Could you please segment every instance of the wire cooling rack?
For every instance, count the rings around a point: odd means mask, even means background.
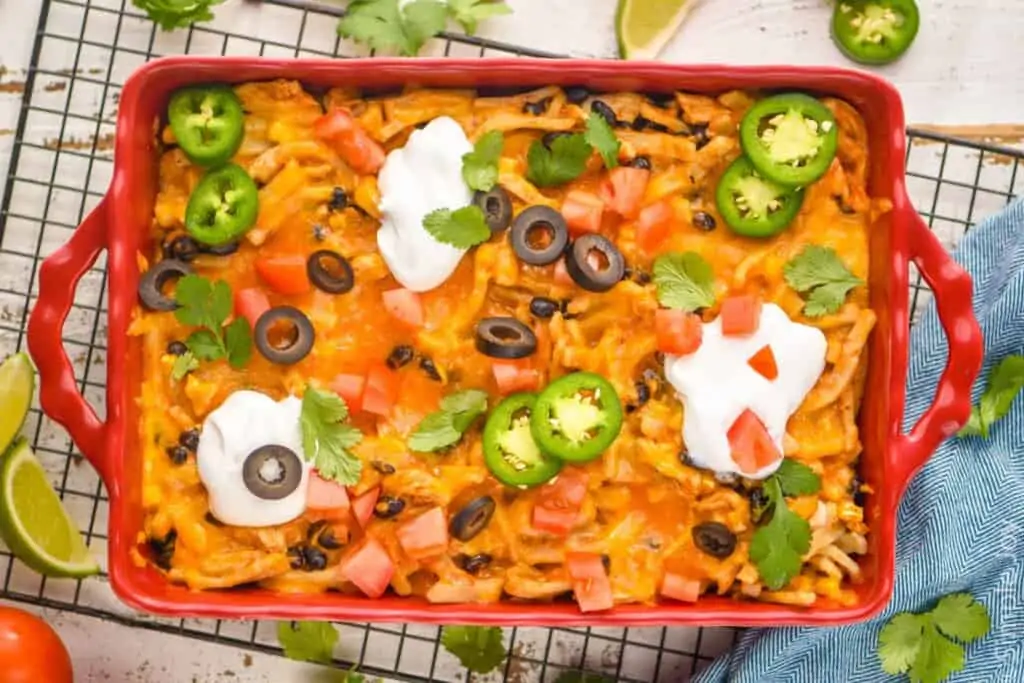
[[[362,52],[335,35],[337,8],[293,0],[269,1],[219,11],[218,22],[168,34],[159,32],[125,0],[43,0],[11,162],[0,207],[0,355],[25,348],[25,320],[38,292],[37,275],[40,262],[62,244],[106,191],[112,171],[112,146],[118,96],[126,76],[149,59],[169,54],[299,56],[351,56]],[[685,681],[735,642],[735,630],[720,628],[512,628],[504,633],[510,656],[503,670],[474,681],[551,682],[568,670],[586,670],[624,681],[645,683]],[[911,196],[933,229],[951,248],[979,219],[1000,209],[1024,189],[1021,152],[910,130],[908,173]],[[103,577],[82,582],[41,579],[0,548],[0,597],[117,621],[134,626],[266,652],[278,652],[274,622],[155,619],[128,611],[113,596]],[[343,624],[336,654],[339,665],[357,665],[362,672],[401,681],[461,681],[465,673],[440,645],[436,626]],[[34,407],[25,428],[66,505],[83,530],[97,558],[106,558],[107,498],[101,483],[61,429]],[[102,416],[106,343],[105,262],[101,259],[81,282],[63,337],[82,390]],[[472,37],[443,35],[427,44],[422,54],[467,57],[556,55]],[[926,284],[913,272],[912,304],[915,315],[929,296]]]

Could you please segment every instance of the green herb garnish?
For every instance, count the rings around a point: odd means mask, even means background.
[[[286,657],[294,660],[301,661],[328,664],[333,661],[333,650],[339,638],[336,628],[330,622],[312,621],[306,621],[286,622],[282,621],[277,624],[277,637]]]
[[[558,136],[551,143],[550,149],[539,140],[532,143],[527,153],[527,180],[539,187],[550,187],[564,184],[582,175],[586,168],[586,163],[594,150],[581,132],[575,134]]]
[[[658,256],[653,265],[653,280],[656,286],[658,300],[661,305],[668,308],[690,311],[711,306],[716,302],[713,289],[714,275],[711,267],[705,259],[695,252],[669,253]]]
[[[410,449],[419,452],[431,452],[443,449],[458,443],[476,418],[487,410],[488,393],[478,390],[465,390],[446,397],[441,401],[440,410],[430,414],[423,419],[410,436],[408,443]]]
[[[346,423],[349,413],[346,403],[342,398],[332,392],[307,386],[302,401],[300,421],[305,459],[313,463],[321,477],[345,485],[353,485],[359,482],[363,463],[349,450],[361,441],[363,435],[356,427]]]
[[[462,249],[467,249],[488,240],[491,236],[491,232],[487,225],[483,211],[474,204],[454,211],[447,209],[438,209],[426,215],[423,220],[423,225],[426,231],[438,241]]]
[[[485,674],[499,667],[508,655],[503,642],[502,630],[498,627],[466,626],[444,626],[441,633],[441,644],[469,670],[476,673]]]
[[[618,166],[618,156],[621,145],[613,129],[604,117],[592,111],[586,122],[585,141],[599,153],[603,160],[606,168],[611,169]]]
[[[175,311],[176,319],[183,324],[200,328],[192,333],[185,342],[195,359],[206,361],[227,360],[231,367],[238,369],[244,366],[251,356],[252,340],[248,322],[244,317],[236,317],[225,329],[224,322],[231,314],[233,307],[231,287],[224,281],[211,282],[198,275],[191,274],[183,277],[178,281],[175,292],[175,299],[178,307]]]
[[[991,372],[986,388],[980,399],[978,406],[973,407],[968,422],[958,436],[970,436],[975,435],[988,438],[990,427],[1008,413],[1015,399],[1024,389],[1024,355],[1011,355],[1002,360]]]
[[[833,249],[810,244],[799,254],[787,263],[784,269],[784,276],[790,287],[802,294],[807,295],[803,313],[809,317],[818,317],[838,311],[850,290],[863,284],[862,280],[851,273],[839,258]]]
[[[750,544],[749,554],[766,586],[771,590],[779,590],[789,583],[800,571],[803,557],[810,549],[811,531],[808,522],[787,507],[785,496],[810,495],[820,490],[820,478],[807,466],[793,460],[783,460],[778,471],[764,482],[763,490],[769,500],[761,515],[770,515],[769,521],[757,529]]]
[[[474,150],[463,155],[462,175],[467,186],[474,190],[488,192],[497,184],[499,175],[499,163],[504,141],[502,131],[490,131],[484,135],[474,144]]]
[[[168,31],[178,28],[186,28],[194,23],[212,20],[214,16],[210,7],[221,4],[225,0],[131,0],[134,6],[146,12],[150,20],[157,24],[163,31]]]

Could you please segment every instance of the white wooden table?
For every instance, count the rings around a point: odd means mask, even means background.
[[[923,18],[919,40],[904,60],[879,72],[895,82],[905,97],[909,121],[1017,145],[1024,126],[1024,63],[1020,60],[1024,34],[1024,7],[1019,0],[920,0]],[[295,683],[320,680],[315,667],[294,663],[277,657],[141,629],[131,629],[114,622],[50,610],[43,615],[58,629],[75,658],[78,681],[204,683],[213,681]],[[833,46],[828,35],[829,3],[824,0],[703,0],[663,57],[672,62],[784,63],[849,65]],[[536,49],[582,56],[613,57],[615,53],[613,22],[615,0],[509,0],[516,13],[482,27],[483,36]],[[41,0],[0,0],[0,170],[6,174]],[[236,0],[217,9],[219,19],[239,23],[263,38],[274,36],[274,16]],[[29,130],[31,138],[43,141],[57,137],[57,130]],[[107,38],[99,28],[85,37],[100,44]],[[93,0],[95,6],[120,7],[120,0]],[[149,33],[148,25],[129,25],[125,29]],[[78,69],[86,71],[94,65],[80,62]],[[28,576],[18,579],[30,582],[37,579]]]

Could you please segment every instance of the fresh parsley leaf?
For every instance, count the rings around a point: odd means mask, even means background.
[[[590,145],[599,153],[603,160],[606,168],[611,169],[618,166],[618,156],[621,145],[614,131],[605,118],[595,112],[591,112],[586,121],[586,130],[584,134],[586,142]]]
[[[956,671],[962,670],[964,663],[964,654],[963,647],[942,636],[931,622],[925,624],[919,648],[909,674],[912,683],[938,683]]]
[[[486,223],[486,219],[482,211],[478,206],[472,205],[453,211],[446,209],[436,209],[423,218],[423,226],[429,234],[439,241],[460,249],[467,249],[483,242],[490,238],[491,233]]]
[[[448,0],[448,9],[451,17],[463,27],[467,34],[474,35],[476,31],[478,22],[492,17],[511,14],[512,10],[505,2],[490,0]]]
[[[661,305],[670,308],[692,311],[713,305],[716,301],[713,289],[714,277],[712,268],[705,259],[695,252],[669,253],[658,256],[653,265],[653,279],[656,286],[658,300]]]
[[[340,35],[365,44],[375,50],[394,51],[406,56],[415,56],[428,39],[444,30],[449,8],[437,0],[415,0],[400,8],[398,0],[354,0],[348,6],[345,16],[340,19],[337,30]]]
[[[185,28],[194,23],[211,20],[215,17],[209,7],[221,4],[225,0],[133,0],[133,5],[147,13],[148,17],[164,31],[168,31],[178,28]]]
[[[474,144],[474,150],[463,155],[462,175],[467,186],[474,190],[488,192],[498,183],[499,171],[498,165],[503,146],[504,140],[502,132],[495,130],[485,134]]]
[[[287,622],[278,622],[277,631],[278,640],[284,651],[285,656],[294,660],[327,664],[333,661],[333,651],[340,635],[331,623],[307,621]]]
[[[798,574],[802,565],[802,557],[810,548],[811,531],[808,522],[790,510],[786,504],[779,479],[773,476],[766,481],[763,487],[773,508],[770,521],[757,529],[751,541],[749,552],[750,559],[754,562],[765,585],[771,590],[779,590],[789,583],[792,578]]]
[[[362,433],[352,425],[345,423],[349,415],[347,406],[342,398],[332,392],[307,386],[302,401],[300,420],[305,460],[313,462],[321,477],[345,485],[352,485],[358,482],[362,471],[362,463],[350,450],[362,440]]]
[[[528,164],[527,177],[530,182],[539,187],[550,187],[560,185],[579,177],[586,170],[586,163],[594,150],[581,133],[557,137],[548,149],[541,141],[534,141],[528,150],[527,159]]]
[[[610,677],[598,674],[588,672],[572,671],[565,671],[556,679],[555,683],[615,683],[614,679]]]
[[[810,495],[820,491],[821,483],[819,476],[808,466],[795,460],[787,458],[782,461],[779,468],[772,476],[777,479],[784,495],[792,497],[797,496]]]
[[[248,321],[243,317],[237,317],[225,329],[225,344],[228,361],[231,367],[239,369],[245,366],[251,357],[252,347],[252,338]]]
[[[904,673],[908,671],[917,657],[924,626],[927,622],[927,618],[911,613],[897,614],[880,632],[878,640],[878,651],[884,672],[894,675]]]
[[[185,342],[194,357],[204,361],[214,361],[225,357],[226,351],[219,337],[212,331],[208,329],[200,329],[191,333]]]
[[[931,612],[931,618],[940,631],[947,636],[965,642],[971,642],[982,637],[988,633],[991,625],[988,613],[984,605],[974,600],[972,596],[966,593],[957,593],[944,596]]]
[[[172,380],[179,381],[185,377],[190,372],[198,368],[200,363],[190,350],[176,357],[172,367],[171,376]]]
[[[470,671],[482,674],[487,673],[499,667],[505,659],[507,654],[501,629],[497,627],[465,626],[444,626],[441,633],[441,644]]]
[[[479,390],[466,390],[450,395],[442,400],[441,409],[430,414],[423,419],[409,438],[408,445],[411,450],[419,452],[431,452],[443,449],[458,443],[476,418],[487,410],[487,393]]]
[[[979,405],[973,408],[968,423],[960,432],[960,436],[977,435],[987,438],[992,424],[1001,419],[1008,413],[1015,399],[1024,389],[1024,355],[1011,355],[1004,359],[994,368],[989,377],[987,387],[980,400]]]
[[[804,312],[807,317],[819,317],[836,311],[842,306],[849,291],[854,288],[863,284],[862,280],[851,273],[839,258],[833,249],[810,244],[787,263],[784,269],[784,276],[788,284],[795,290],[807,296]]]

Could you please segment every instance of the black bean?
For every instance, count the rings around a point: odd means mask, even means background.
[[[697,150],[700,150],[710,142],[710,138],[707,132],[707,124],[696,124],[691,127],[690,133],[694,138]]]
[[[176,340],[169,343],[166,348],[166,352],[176,356],[180,356],[186,353],[189,350],[186,343]]]
[[[671,92],[648,92],[644,95],[651,103],[660,108],[666,108],[675,102],[675,93]]]
[[[704,211],[698,211],[693,214],[692,222],[694,226],[699,229],[706,232],[712,231],[716,229],[717,223],[714,217],[710,214]]]
[[[637,116],[631,124],[632,129],[636,131],[651,130],[656,132],[667,133],[671,131],[664,125],[641,116]]]
[[[635,384],[635,388],[637,393],[637,402],[639,406],[642,406],[648,402],[651,396],[649,386],[644,382],[638,380]]]
[[[529,306],[531,314],[538,318],[545,319],[551,318],[559,309],[559,303],[549,298],[537,296],[531,299]]]
[[[523,113],[539,116],[545,114],[552,99],[551,97],[547,97],[535,102],[527,102],[524,104],[522,109]]]
[[[329,550],[335,550],[341,548],[343,544],[337,537],[333,528],[327,527],[321,531],[317,537],[318,544],[322,547]]]
[[[150,538],[148,544],[153,554],[153,562],[159,567],[165,570],[169,570],[174,553],[177,535],[177,531],[172,528],[164,538]]]
[[[564,319],[569,320],[577,318],[578,316],[577,314],[569,312],[569,305],[572,301],[569,299],[562,299],[559,304],[559,309]]]
[[[321,550],[313,546],[307,546],[302,550],[305,560],[306,568],[310,571],[317,571],[325,569],[327,565],[327,555]]]
[[[590,94],[589,90],[587,88],[580,86],[571,86],[564,89],[567,102],[574,104],[580,104],[585,101]]]
[[[179,444],[183,446],[190,451],[196,452],[198,448],[200,437],[200,433],[198,429],[193,428],[182,432],[179,437]]]
[[[173,464],[178,465],[182,465],[187,461],[189,452],[185,446],[178,444],[167,448],[167,453]]]
[[[751,522],[755,524],[760,523],[768,506],[769,502],[767,495],[762,486],[757,486],[748,492],[750,515]]]
[[[718,522],[706,522],[693,527],[692,534],[695,545],[704,553],[719,559],[724,559],[728,557],[734,552],[737,541],[735,534],[726,526]]]
[[[863,482],[858,474],[855,473],[849,484],[849,493],[852,495],[853,501],[858,506],[863,507],[865,503],[865,494],[861,489]]]
[[[348,205],[349,202],[347,193],[343,188],[335,186],[333,189],[331,198],[328,206],[331,211],[339,211],[345,209]]]
[[[187,235],[178,235],[164,246],[164,254],[166,258],[177,259],[185,262],[189,262],[195,259],[200,253],[200,248],[195,239]]]
[[[383,519],[388,519],[396,516],[404,510],[406,504],[403,499],[394,497],[389,495],[381,495],[375,505],[374,515]]]
[[[591,102],[591,111],[601,116],[610,126],[614,126],[618,123],[615,111],[607,104],[600,100],[596,99]]]
[[[422,356],[419,361],[419,368],[424,371],[430,379],[437,381],[441,381],[442,377],[433,360],[426,356]]]
[[[390,475],[396,473],[396,468],[389,463],[378,460],[373,460],[371,463],[371,467],[382,475]]]
[[[541,139],[542,144],[550,150],[555,140],[561,137],[565,137],[572,134],[564,131],[555,131],[553,132],[549,132],[544,134]]]
[[[606,572],[609,572],[611,567],[611,560],[610,556],[606,554],[601,554],[601,560],[602,564]]]
[[[393,348],[386,361],[387,365],[392,369],[397,369],[404,366],[413,360],[415,353],[412,347],[408,345],[398,345]]]
[[[492,556],[486,553],[482,553],[474,555],[460,555],[457,559],[458,564],[469,574],[477,574],[488,566],[493,560]]]
[[[302,547],[293,547],[288,549],[287,555],[290,560],[290,567],[295,570],[304,569],[306,560]]]
[[[651,170],[652,166],[649,157],[643,155],[639,155],[630,160],[626,165],[635,168],[647,170]]]
[[[317,520],[308,527],[306,534],[307,539],[312,540],[327,526],[327,520]]]

